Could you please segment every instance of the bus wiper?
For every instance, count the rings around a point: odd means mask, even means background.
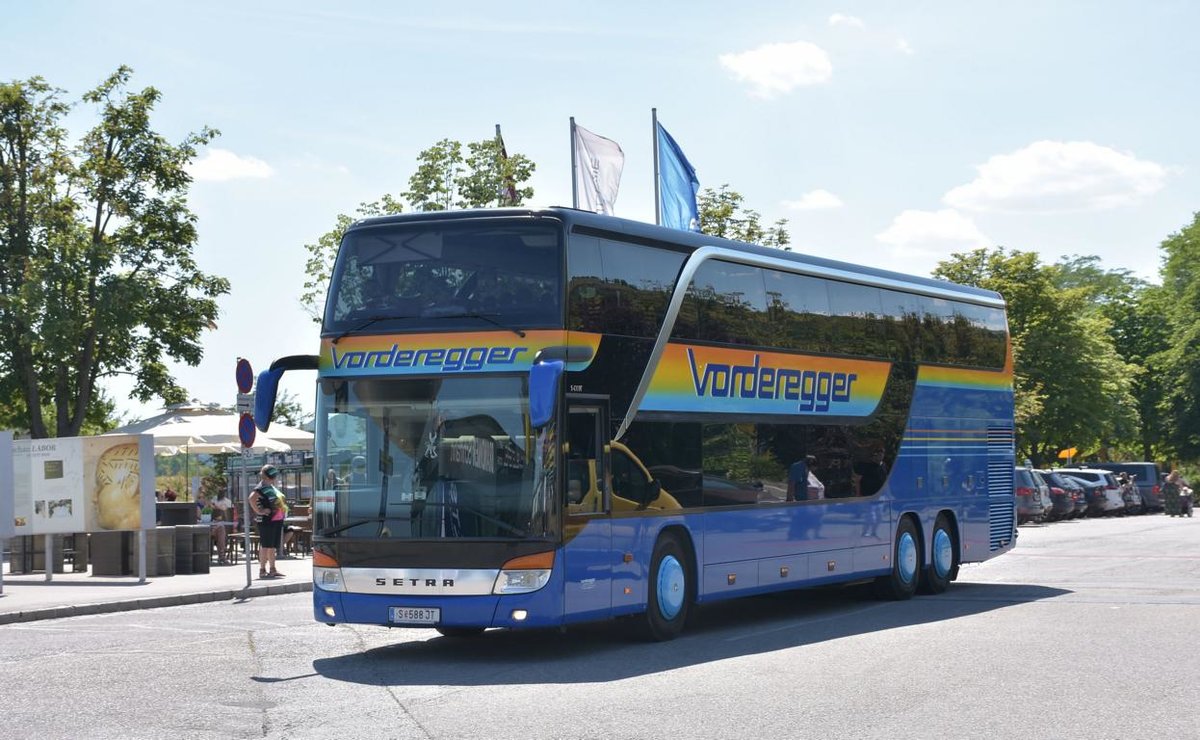
[[[361,519],[330,529],[317,532],[317,536],[330,536],[345,531],[349,529],[363,524],[374,523],[383,523],[396,517],[376,517],[374,518],[367,518]]]
[[[339,340],[351,334],[362,330],[380,321],[398,319],[411,319],[420,317],[409,315],[398,315],[375,315],[368,317],[359,324],[342,332],[332,339],[331,343],[336,345]]]
[[[470,507],[455,503],[437,502],[431,502],[425,499],[424,506],[433,506],[445,508],[449,506],[476,516],[484,520],[504,528],[518,537],[525,538],[529,536],[528,532],[501,520],[490,516]]]
[[[523,339],[527,333],[518,328],[510,326],[498,321],[492,317],[500,315],[498,314],[466,313],[459,313],[442,315],[426,313],[422,318],[454,319],[463,318],[476,318],[512,332]]]

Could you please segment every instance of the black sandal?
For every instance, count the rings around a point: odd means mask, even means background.
[[[260,579],[268,579],[272,577],[268,572],[264,570],[260,570],[259,580]]]

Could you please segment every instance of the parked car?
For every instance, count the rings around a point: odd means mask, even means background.
[[[1113,473],[1119,485],[1125,504],[1125,512],[1128,514],[1136,514],[1141,513],[1145,510],[1139,488],[1134,480],[1128,474],[1121,472]]]
[[[1103,497],[1103,501],[1094,501],[1093,495],[1089,493],[1089,513],[1114,514],[1124,513],[1125,503],[1118,483],[1114,475],[1106,470],[1074,468],[1071,469],[1059,469],[1060,472],[1082,481],[1099,487],[1099,492]]]
[[[1025,523],[1030,521],[1039,522],[1044,521],[1047,515],[1053,508],[1049,487],[1041,477],[1030,468],[1022,467],[1016,467],[1014,481],[1017,504],[1017,514],[1018,524]]]
[[[1038,470],[1037,472],[1050,487],[1053,504],[1052,518],[1059,519],[1068,519],[1084,516],[1087,506],[1083,487],[1067,477],[1051,470]]]
[[[1154,462],[1120,462],[1118,463],[1090,463],[1088,467],[1104,469],[1115,472],[1124,472],[1134,478],[1140,493],[1144,511],[1161,511],[1164,507],[1161,488],[1163,474],[1161,466]]]
[[[1070,492],[1074,505],[1074,509],[1072,513],[1072,518],[1081,518],[1087,515],[1088,503],[1088,491],[1078,480],[1057,471],[1051,470],[1048,474],[1047,480]]]

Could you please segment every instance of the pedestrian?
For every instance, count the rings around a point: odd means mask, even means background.
[[[220,490],[211,504],[212,514],[212,520],[211,529],[215,538],[218,555],[218,564],[224,565],[228,563],[227,554],[227,522],[231,521],[232,503],[225,490]]]
[[[1185,514],[1182,498],[1186,483],[1177,468],[1167,475],[1162,488],[1165,513],[1171,516],[1181,515]]]
[[[286,504],[283,494],[276,485],[280,475],[277,466],[266,464],[260,471],[260,483],[251,493],[249,500],[253,512],[257,515],[260,539],[260,579],[276,578],[284,576],[276,568],[276,555],[281,543],[283,521],[286,515]]]

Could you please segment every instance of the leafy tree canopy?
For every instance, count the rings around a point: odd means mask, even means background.
[[[786,229],[787,219],[780,219],[771,226],[765,228],[761,223],[761,216],[757,211],[745,208],[743,196],[726,184],[716,191],[708,187],[700,193],[697,204],[700,218],[700,231],[704,234],[766,246],[790,251],[790,236]]]
[[[994,249],[955,254],[935,268],[935,277],[997,291],[1006,298],[1013,348],[1018,453],[1041,465],[1053,460],[1058,450],[1073,446],[1094,451],[1107,440],[1129,436],[1135,432],[1137,413],[1130,380],[1136,371],[1116,352],[1110,332],[1111,322],[1101,313],[1092,309],[1093,292],[1089,289],[1062,288],[1058,283],[1071,270],[1060,265],[1042,265],[1035,253]]]
[[[229,291],[228,280],[202,273],[191,255],[197,239],[195,220],[185,201],[191,179],[185,168],[217,132],[206,127],[174,144],[152,129],[151,116],[161,94],[151,86],[136,92],[126,89],[133,71],[123,66],[81,98],[96,112],[97,123],[72,145],[62,122],[72,106],[63,100],[64,93],[39,78],[0,84],[0,362],[12,368],[0,392],[13,393],[23,406],[29,432],[34,438],[78,435],[106,402],[96,390],[99,379],[123,373],[136,378],[134,397],[144,402],[157,396],[167,403],[182,401],[186,395],[166,369],[168,359],[197,365],[202,357],[201,334],[216,325],[218,297]]]

